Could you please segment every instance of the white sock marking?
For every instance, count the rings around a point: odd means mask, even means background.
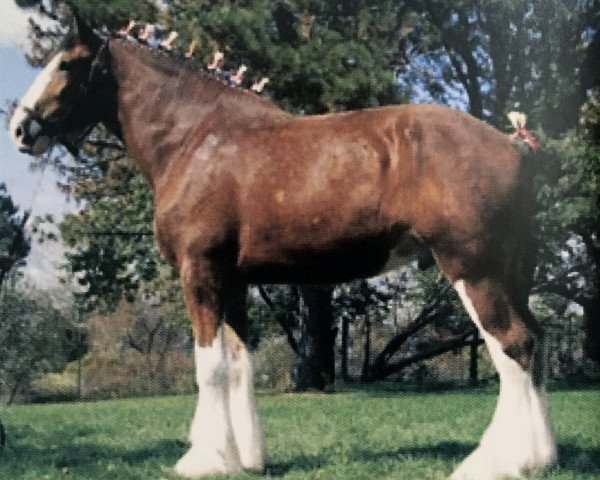
[[[199,391],[198,403],[190,432],[191,447],[187,453],[180,459],[175,468],[176,472],[181,476],[194,477],[217,473],[231,473],[241,470],[241,464],[231,425],[229,400],[228,367],[224,344],[223,330],[221,327],[211,346],[207,347],[195,346],[196,375]]]
[[[500,376],[500,393],[496,409],[491,422],[483,436],[478,447],[458,468],[452,475],[452,480],[496,480],[508,477],[519,477],[528,470],[542,467],[552,464],[556,457],[556,449],[553,436],[550,428],[544,391],[533,384],[532,372],[524,371],[520,365],[505,354],[499,341],[482,328],[478,315],[466,291],[463,280],[454,285],[466,309],[479,330],[487,345],[496,368]],[[540,348],[536,347],[535,356],[544,355]]]
[[[258,414],[254,393],[252,367],[249,354],[244,346],[236,354],[237,358],[229,358],[230,372],[229,380],[230,392],[230,403],[231,419],[235,438],[242,464],[244,468],[253,469],[263,469],[265,460],[264,437]]]

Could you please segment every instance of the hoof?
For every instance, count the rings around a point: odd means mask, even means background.
[[[259,458],[242,459],[242,465],[245,470],[260,471],[264,471],[266,463],[262,456]]]
[[[555,451],[552,447],[542,455],[538,454],[528,458],[523,456],[521,452],[513,452],[511,455],[506,452],[500,456],[495,449],[480,446],[468,456],[454,472],[449,480],[495,480],[518,479],[529,472],[541,470],[554,464],[556,460],[556,455]]]
[[[214,452],[209,455],[204,451],[192,448],[175,464],[175,472],[180,476],[188,478],[197,478],[209,475],[237,473],[243,470],[238,459],[234,458],[229,458],[222,452]]]
[[[511,478],[520,478],[521,474],[521,470],[514,461],[506,461],[502,462],[500,458],[495,457],[488,452],[478,448],[466,458],[454,472],[449,480],[503,480]]]
[[[260,440],[249,446],[247,444],[245,447],[238,444],[238,448],[241,464],[245,470],[260,471],[264,471],[266,465],[268,461],[268,457],[265,451],[261,436]]]

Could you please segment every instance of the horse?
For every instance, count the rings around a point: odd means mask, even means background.
[[[330,284],[384,273],[409,254],[409,245],[426,245],[433,253],[437,265],[453,285],[487,345],[500,378],[499,397],[495,413],[477,448],[451,473],[454,480],[493,480],[524,475],[530,470],[552,465],[556,458],[555,442],[549,420],[544,384],[543,331],[527,307],[534,267],[531,225],[533,211],[531,166],[507,135],[465,113],[439,105],[400,105],[323,115],[299,116],[284,111],[271,101],[222,82],[187,65],[184,60],[117,38],[103,38],[76,16],[67,39],[18,104],[8,126],[16,146],[24,153],[37,155],[59,143],[75,150],[94,125],[101,123],[122,140],[130,156],[150,185],[155,205],[154,234],[162,254],[177,270],[192,324],[198,400],[190,431],[190,447],[174,467],[179,476],[192,477],[264,468],[266,447],[254,397],[250,359],[246,344],[246,298],[248,284],[275,283]]]

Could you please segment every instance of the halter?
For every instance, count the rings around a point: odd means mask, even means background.
[[[96,55],[92,61],[90,71],[88,77],[88,85],[93,85],[101,79],[105,78],[108,74],[108,55],[109,39],[108,37],[103,40],[102,45],[98,49]]]

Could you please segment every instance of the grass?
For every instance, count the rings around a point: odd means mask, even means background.
[[[352,389],[331,395],[292,394],[286,395],[261,395],[259,399],[271,461],[266,473],[245,473],[227,478],[241,480],[277,478],[289,480],[327,479],[352,480],[412,480],[445,479],[462,458],[475,447],[493,411],[497,394],[493,389],[428,393],[399,392],[381,386],[373,389]],[[195,397],[183,396],[105,401],[89,403],[14,406],[0,411],[0,416],[7,430],[8,441],[0,455],[0,480],[98,479],[103,480],[177,480],[171,468],[185,451],[187,432],[195,404]],[[560,447],[560,464],[550,471],[530,477],[537,479],[600,479],[600,389],[555,391],[551,395],[552,415]]]

